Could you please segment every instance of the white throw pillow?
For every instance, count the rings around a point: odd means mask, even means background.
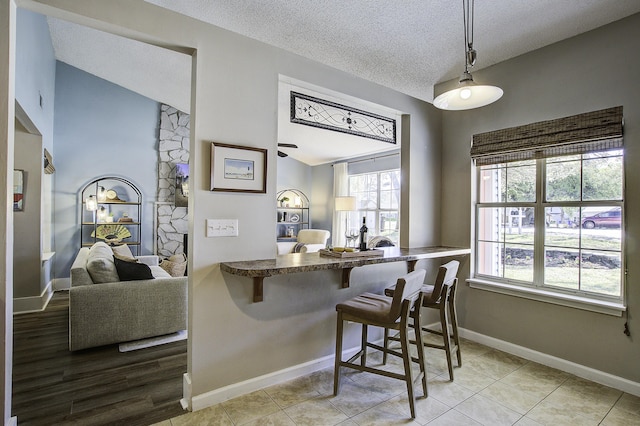
[[[131,251],[127,244],[122,244],[124,245],[112,246],[111,248],[113,252],[119,259],[128,258],[130,259],[135,257],[134,256]]]
[[[120,281],[113,259],[113,252],[107,244],[102,242],[98,242],[91,247],[87,260],[86,268],[94,284],[110,282],[116,282]]]

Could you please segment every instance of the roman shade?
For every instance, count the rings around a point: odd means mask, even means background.
[[[471,156],[475,164],[479,166],[507,162],[529,160],[556,156],[580,154],[596,151],[619,149],[623,147],[623,106],[619,106],[577,115],[473,135]]]

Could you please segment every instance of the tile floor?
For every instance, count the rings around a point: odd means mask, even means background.
[[[488,425],[492,426],[507,425],[532,426],[541,425],[625,425],[640,425],[640,398],[533,362],[468,341],[462,341],[463,367],[454,369],[455,381],[449,382],[444,352],[434,349],[426,349],[428,364],[428,398],[422,398],[420,389],[416,406],[417,418],[411,421],[404,382],[367,373],[343,369],[341,390],[337,397],[332,396],[333,368],[327,369],[224,402],[212,407],[177,417],[157,424],[156,426],[271,425],[276,426],[295,425],[344,426],[367,425]],[[387,366],[391,369],[402,369],[400,361],[392,357]],[[377,354],[373,350],[369,358],[374,364]]]

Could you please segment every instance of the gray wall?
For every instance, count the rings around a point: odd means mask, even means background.
[[[14,298],[39,296],[51,278],[48,267],[44,270],[41,261],[42,249],[50,250],[53,245],[53,233],[50,225],[52,221],[52,194],[50,189],[55,175],[43,175],[43,147],[53,152],[54,105],[55,83],[55,58],[46,18],[42,15],[21,9],[17,9],[15,99],[28,118],[29,124],[36,128],[30,130],[40,134],[36,135],[28,133],[26,129],[16,129],[15,152],[15,168],[26,169],[25,179],[25,211],[14,213],[14,234],[18,236],[14,241],[15,270],[14,277]]]
[[[14,298],[37,296],[41,295],[41,269],[42,265],[40,256],[41,250],[41,178],[43,173],[42,146],[42,140],[40,136],[27,133],[21,126],[16,126],[14,164],[14,168],[23,170],[24,210],[14,212],[14,263],[14,278],[13,282]]]
[[[159,120],[159,103],[58,61],[56,81],[55,126],[55,147],[54,152],[56,171],[55,198],[56,277],[68,277],[71,264],[80,247],[79,211],[81,202],[80,193],[85,185],[96,178],[106,176],[119,176],[131,181],[141,190],[143,198],[142,254],[153,253],[153,210],[157,192],[157,148]]]
[[[502,63],[474,74],[475,80],[499,85],[505,92],[504,98],[492,105],[468,112],[447,112],[443,114],[443,194],[456,194],[442,197],[442,214],[443,244],[468,245],[471,239],[471,162],[468,153],[472,134],[566,116],[619,105],[624,106],[626,171],[626,255],[628,271],[627,282],[628,319],[632,337],[623,335],[623,326],[626,319],[474,289],[462,284],[459,294],[459,312],[461,325],[467,329],[635,381],[640,382],[640,345],[637,341],[640,330],[640,316],[634,314],[640,307],[640,265],[637,261],[640,235],[640,172],[640,87],[638,80],[640,57],[637,53],[637,40],[640,35],[640,14]]]

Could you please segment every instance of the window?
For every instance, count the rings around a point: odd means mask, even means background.
[[[358,229],[361,225],[362,218],[365,217],[370,236],[387,236],[394,244],[399,245],[399,211],[400,189],[400,169],[389,170],[355,175],[349,175],[349,195],[355,196],[358,210],[358,220],[355,224],[351,222],[349,227]]]
[[[478,186],[476,256],[476,276],[523,286],[528,286],[604,300],[621,301],[623,285],[622,275],[623,195],[623,151],[615,150],[483,166],[478,167]]]
[[[604,307],[602,312],[614,313],[624,309],[624,239],[624,152],[622,148],[622,107],[615,108],[477,135],[473,139],[472,156],[476,164],[474,275],[472,281],[479,282],[478,287],[489,287],[512,294],[537,295],[544,300],[561,299],[576,307],[590,305]]]

